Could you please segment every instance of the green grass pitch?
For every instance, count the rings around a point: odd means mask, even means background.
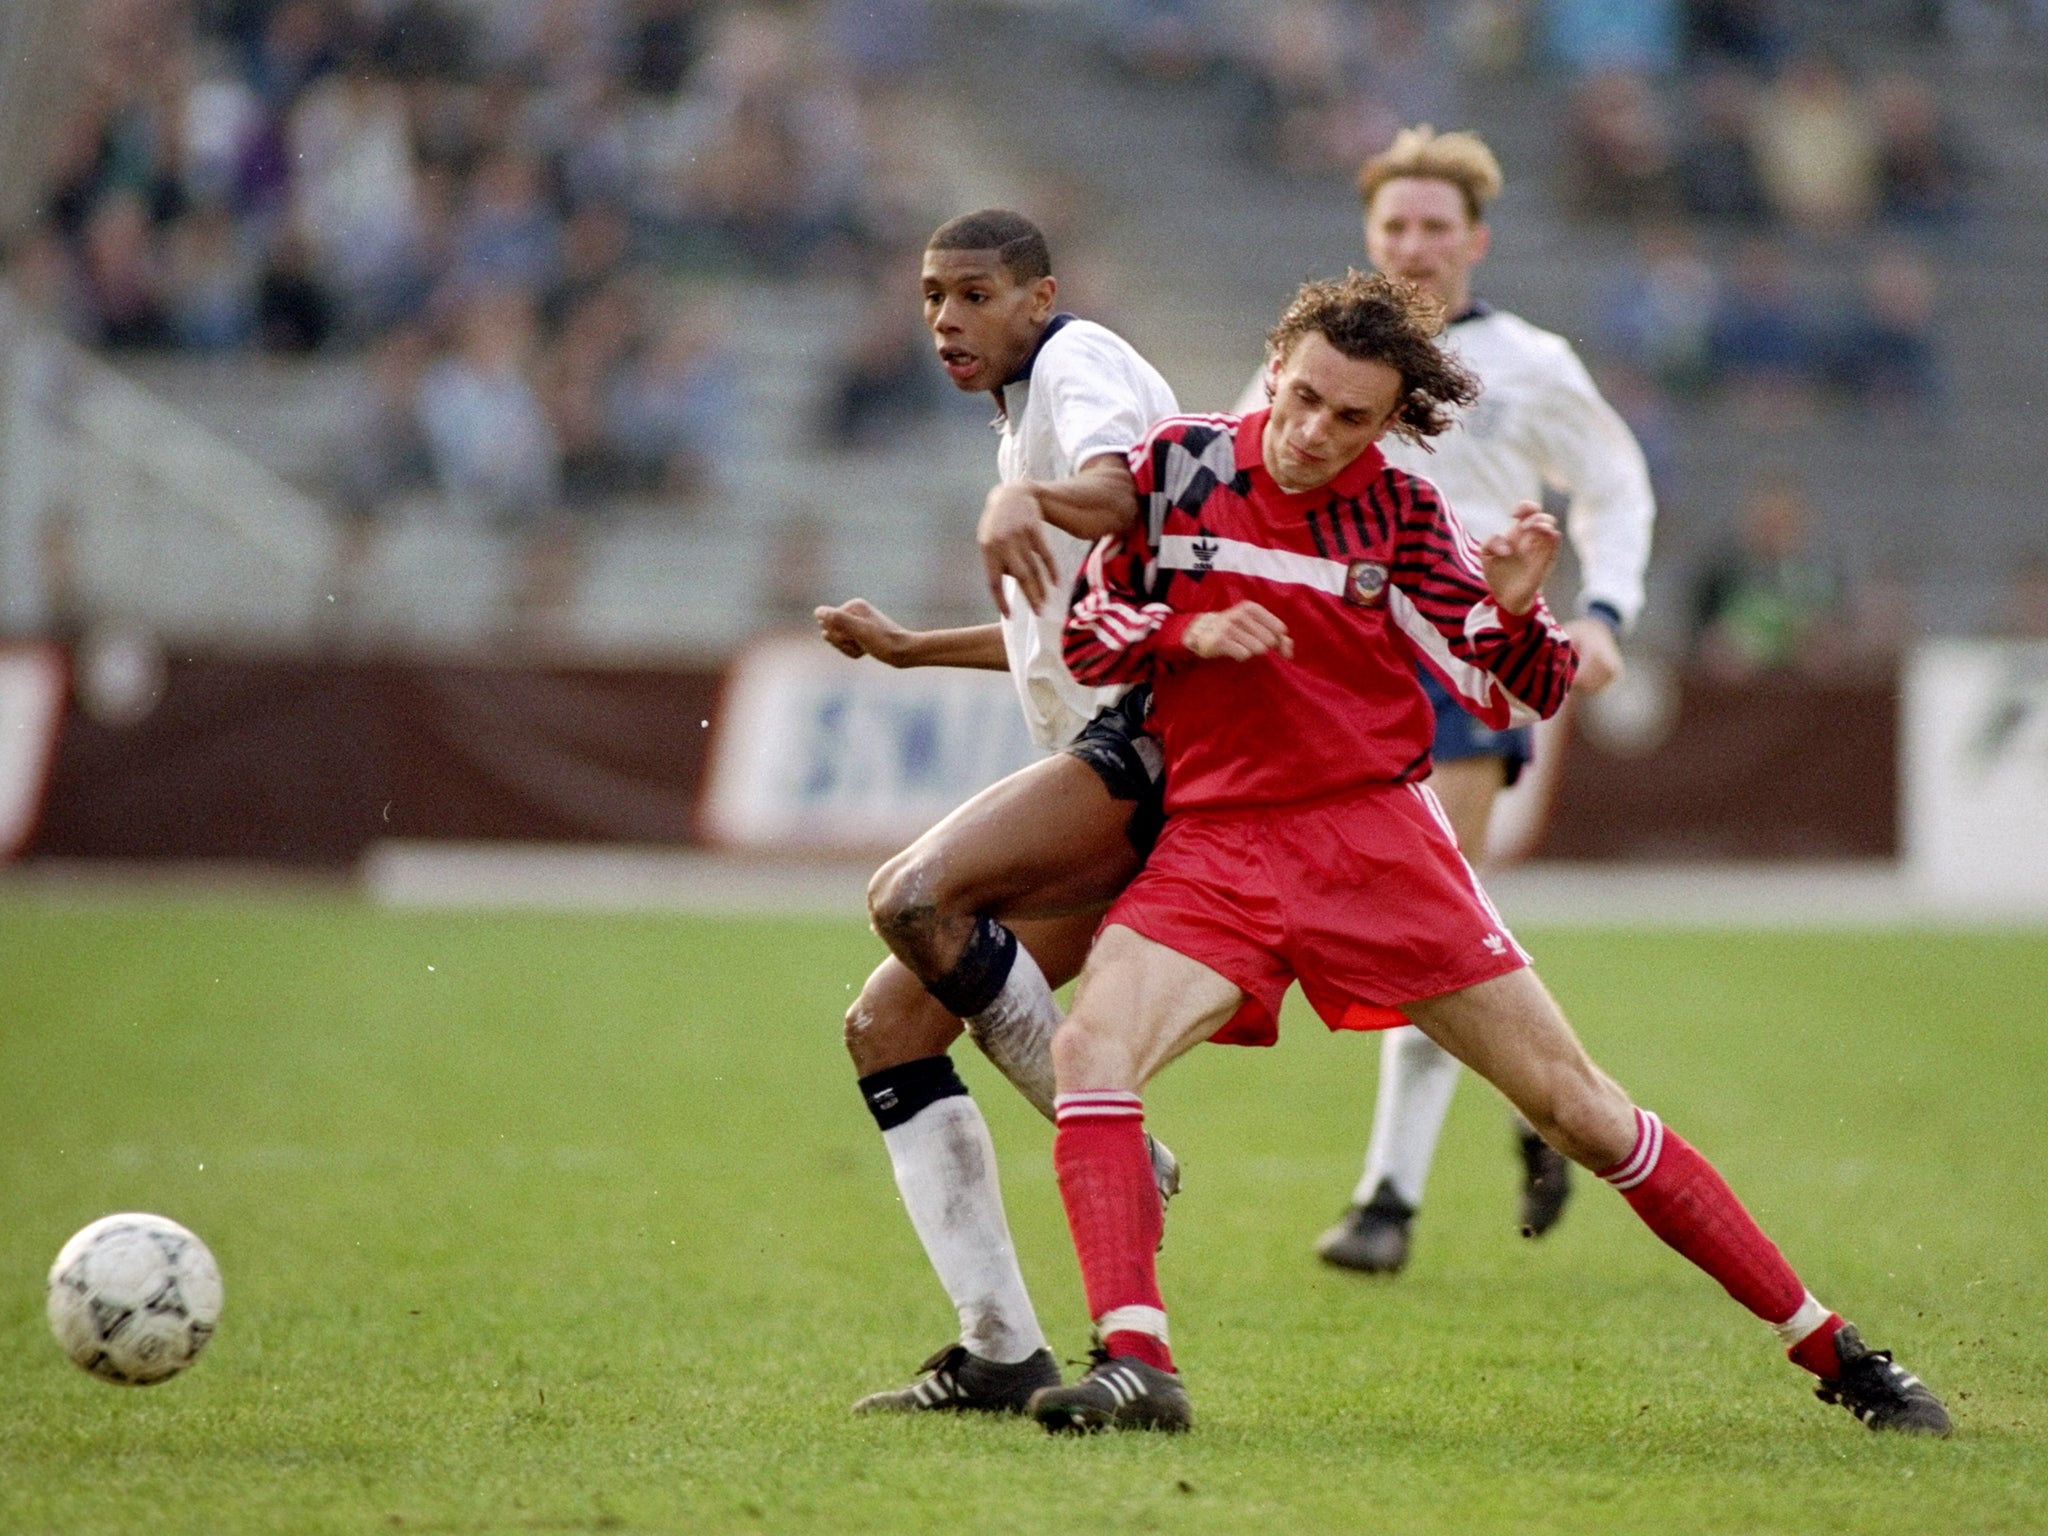
[[[853,1420],[845,1407],[951,1337],[952,1317],[920,1257],[836,1039],[840,1011],[879,949],[857,922],[391,914],[339,899],[95,902],[0,900],[0,1532],[995,1531],[1749,1532],[2048,1531],[2048,935],[1524,932],[1596,1057],[1719,1164],[1812,1285],[1947,1395],[1960,1433],[1946,1445],[1878,1438],[1814,1399],[1759,1325],[1641,1229],[1618,1197],[1587,1180],[1559,1231],[1538,1244],[1514,1236],[1508,1128],[1488,1090],[1461,1088],[1409,1273],[1391,1284],[1325,1271],[1308,1247],[1353,1183],[1371,1101],[1373,1046],[1295,1014],[1275,1051],[1201,1050],[1153,1085],[1149,1113],[1189,1170],[1171,1217],[1162,1277],[1199,1422],[1191,1437],[1052,1440],[1024,1422]],[[173,1215],[209,1240],[225,1272],[228,1308],[210,1352],[184,1377],[141,1391],[99,1385],[63,1360],[42,1322],[44,1270],[67,1234],[98,1214],[136,1207]],[[1049,1131],[975,1058],[962,1063],[994,1126],[1025,1266],[1056,1348],[1080,1356],[1087,1322],[1049,1166]]]

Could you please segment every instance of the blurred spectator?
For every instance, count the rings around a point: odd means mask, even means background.
[[[46,224],[33,230],[10,254],[4,273],[17,299],[32,317],[76,340],[92,340],[93,317],[90,301],[68,245],[54,226]]]
[[[258,333],[258,267],[227,207],[212,203],[179,220],[170,232],[166,289],[172,336],[177,345],[196,352],[225,352],[243,347]]]
[[[257,94],[273,115],[281,117],[289,103],[314,80],[338,66],[343,43],[341,7],[322,4],[320,0],[285,0],[269,9],[269,17],[248,61],[248,77]]]
[[[1713,345],[1720,286],[1714,273],[1700,253],[1692,229],[1679,223],[1657,222],[1642,227],[1633,258],[1602,297],[1601,326],[1608,348],[1629,366],[1665,388],[1694,393],[1710,383],[1716,362]]]
[[[1214,44],[1205,0],[1103,0],[1100,23],[1112,58],[1127,71],[1141,78],[1167,82],[1185,81],[1201,73],[1214,61]]]
[[[1561,163],[1566,204],[1583,216],[1595,218],[1667,217],[1676,207],[1676,165],[1670,125],[1647,79],[1635,73],[1609,72],[1592,76],[1575,87],[1571,100]]]
[[[445,493],[472,504],[496,521],[526,525],[546,519],[561,499],[561,468],[556,437],[528,378],[536,342],[534,308],[528,295],[512,289],[486,289],[470,300],[462,315],[457,352],[428,369],[418,388],[419,413],[438,487]]]
[[[315,272],[310,245],[296,227],[283,230],[258,285],[258,331],[261,344],[267,351],[289,354],[315,352],[325,345],[336,328],[333,302]]]
[[[1703,664],[1726,677],[1783,669],[1826,670],[1842,653],[1841,582],[1833,567],[1811,547],[1812,516],[1802,486],[1789,475],[1769,475],[1755,485],[1738,514],[1735,544],[1709,563],[1699,579],[1694,598],[1695,655]]]
[[[631,102],[620,80],[613,76],[595,76],[580,81],[561,103],[562,120],[549,134],[555,141],[552,152],[563,204],[574,211],[599,206],[623,208],[630,193],[637,147]]]
[[[631,90],[645,96],[673,97],[697,63],[704,15],[708,8],[703,0],[635,0],[628,32],[624,77]]]
[[[422,233],[416,164],[404,94],[396,82],[371,72],[365,59],[316,83],[298,102],[288,131],[294,161],[290,214],[304,234],[318,278],[363,335],[397,319],[420,262]]]
[[[913,308],[894,285],[877,285],[867,300],[846,354],[839,360],[826,388],[823,435],[829,446],[845,449],[885,447],[907,428],[929,418],[940,404],[941,377],[933,364],[930,340]],[[1064,305],[1069,295],[1063,283],[1061,297]]]
[[[205,50],[194,68],[195,77],[185,93],[182,106],[185,193],[195,203],[238,205],[246,158],[262,127],[261,106],[249,85],[233,73],[232,62],[223,49],[217,46]]]
[[[89,214],[84,232],[84,273],[98,343],[112,350],[152,349],[167,346],[174,338],[165,309],[163,276],[152,238],[148,210],[139,193],[115,190],[104,195]]]
[[[628,357],[611,382],[604,401],[607,433],[635,491],[675,497],[699,497],[727,484],[733,425],[740,406],[738,360],[726,337],[723,317],[702,303],[673,315],[655,331],[650,344]]]
[[[1246,99],[1243,115],[1244,145],[1252,159],[1289,175],[1314,175],[1331,169],[1331,115],[1341,109],[1349,94],[1350,38],[1345,16],[1331,0],[1277,0],[1256,12],[1246,64]]]
[[[636,340],[641,324],[639,291],[625,280],[614,280],[585,295],[567,315],[556,341],[537,370],[539,393],[553,428],[561,456],[563,492],[569,503],[583,505],[633,488],[609,437],[605,401],[609,381]]]
[[[1689,212],[1704,219],[1746,225],[1762,224],[1769,210],[1758,168],[1750,130],[1756,91],[1748,79],[1730,69],[1715,69],[1699,77],[1692,86],[1692,119],[1678,154],[1678,179],[1681,201]]]
[[[929,61],[931,32],[935,18],[933,0],[824,0],[822,25],[837,55],[864,86],[884,86],[900,82]],[[1185,10],[1194,0],[1137,0],[1137,8],[1153,11]]]
[[[334,619],[345,626],[358,618],[381,512],[393,501],[432,485],[433,467],[421,418],[420,387],[432,356],[432,341],[422,327],[407,324],[380,336],[353,374],[336,410],[328,475],[332,501],[342,516],[329,583],[336,599]]]
[[[1669,73],[1678,64],[1681,30],[1678,0],[1541,0],[1545,42],[1552,59],[1574,75],[1613,74],[1660,75]]]
[[[1781,396],[1798,394],[1816,377],[1823,359],[1809,320],[1811,305],[1798,290],[1782,245],[1769,237],[1748,238],[1739,249],[1716,308],[1710,330],[1710,352],[1715,378],[1741,389]]]
[[[1933,338],[1933,315],[1936,292],[1933,270],[1925,259],[1908,249],[1888,248],[1875,251],[1866,262],[1858,296],[1835,343],[1831,367],[1834,382],[1854,398],[1879,406],[1922,405],[1938,398],[1943,386]]]
[[[543,192],[540,167],[530,156],[512,149],[491,155],[476,171],[458,217],[454,233],[456,266],[454,277],[459,287],[483,284],[543,292],[554,282],[560,259],[560,225]]]
[[[625,214],[613,206],[598,204],[579,209],[563,226],[556,283],[545,297],[545,315],[553,324],[561,324],[584,300],[615,282],[627,269],[632,230]]]
[[[1759,98],[1753,120],[1758,170],[1769,203],[1781,217],[1804,229],[1826,233],[1856,228],[1869,220],[1876,210],[1879,190],[1880,146],[1872,113],[1843,68],[1825,52],[1811,49],[1796,56]]]
[[[1669,396],[1652,376],[1626,364],[1611,363],[1599,368],[1596,378],[1600,391],[1628,426],[1642,450],[1659,502],[1669,499],[1678,462],[1678,434]]]
[[[1886,219],[1902,226],[1930,230],[1950,228],[1966,220],[1969,212],[1969,174],[1963,153],[1931,90],[1924,82],[1897,71],[1882,76],[1873,84],[1872,101],[1880,138],[1879,193],[1881,212]]]
[[[691,200],[703,223],[722,238],[723,259],[778,275],[794,274],[822,232],[808,217],[803,150],[788,119],[772,103],[750,99],[733,112],[691,180]]]
[[[366,523],[388,501],[432,484],[433,466],[422,422],[420,387],[432,358],[432,340],[420,326],[401,326],[380,337],[354,372],[336,415],[335,456],[330,475],[335,501],[354,523]]]
[[[1793,45],[1795,31],[1784,0],[1688,0],[1687,47],[1690,59],[1731,63],[1761,75],[1773,70]]]
[[[1255,159],[1290,176],[1313,176],[1352,171],[1360,161],[1384,148],[1404,122],[1447,120],[1459,114],[1448,88],[1454,73],[1437,54],[1426,8],[1412,0],[1386,0],[1369,8],[1330,0],[1287,0],[1258,10],[1242,62],[1244,149]]]
[[[1529,18],[1524,0],[1458,0],[1448,24],[1448,39],[1461,66],[1470,73],[1483,76],[1501,76],[1511,73],[1525,60],[1529,46]]]

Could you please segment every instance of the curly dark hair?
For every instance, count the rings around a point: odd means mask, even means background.
[[[1343,356],[1386,363],[1402,376],[1402,397],[1390,427],[1396,434],[1417,443],[1446,431],[1455,421],[1455,408],[1471,404],[1480,391],[1479,380],[1437,344],[1444,324],[1442,305],[1417,288],[1386,275],[1350,269],[1343,279],[1305,282],[1266,339],[1273,354],[1284,359],[1303,336],[1318,332]]]

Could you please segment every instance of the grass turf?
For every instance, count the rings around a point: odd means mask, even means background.
[[[1355,1179],[1370,1103],[1372,1043],[1328,1036],[1299,1012],[1276,1051],[1201,1050],[1153,1086],[1150,1117],[1188,1164],[1162,1271],[1199,1425],[1191,1437],[1052,1440],[1018,1421],[852,1420],[850,1398],[902,1380],[953,1324],[896,1205],[885,1158],[835,1042],[838,1014],[879,950],[857,923],[388,914],[345,903],[0,903],[0,1532],[900,1531],[973,1529],[1784,1532],[2048,1529],[2048,1204],[2042,1197],[2048,936],[1524,933],[1597,1058],[1718,1163],[1813,1285],[1945,1393],[1961,1428],[1946,1445],[1876,1437],[1812,1399],[1765,1332],[1588,1180],[1558,1232],[1537,1245],[1514,1237],[1508,1129],[1483,1087],[1460,1091],[1409,1273],[1389,1284],[1321,1269],[1308,1249]],[[64,1362],[42,1324],[43,1271],[66,1235],[102,1212],[157,1209],[198,1229],[222,1261],[229,1307],[211,1351],[188,1375],[146,1391],[103,1387]],[[975,1059],[962,1063],[994,1125],[1024,1263],[1057,1348],[1080,1355],[1087,1324],[1047,1158],[1049,1131]]]

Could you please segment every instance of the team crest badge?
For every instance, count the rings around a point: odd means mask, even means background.
[[[1344,592],[1346,603],[1355,606],[1375,606],[1384,598],[1388,578],[1387,568],[1379,563],[1367,561],[1353,561],[1348,568]]]

